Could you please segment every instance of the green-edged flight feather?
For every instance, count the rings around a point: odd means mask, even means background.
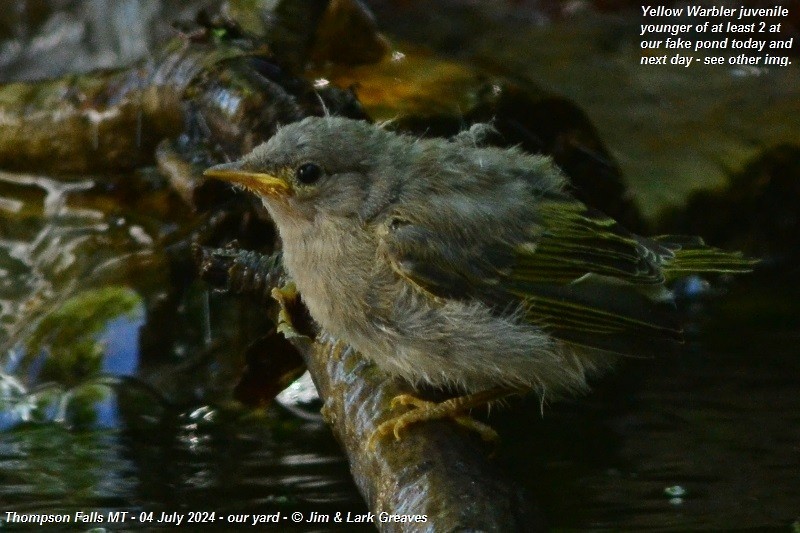
[[[692,237],[664,236],[649,239],[631,233],[610,218],[565,194],[547,192],[536,206],[535,215],[524,241],[510,242],[503,236],[493,237],[489,228],[484,239],[470,247],[449,245],[439,231],[411,222],[398,223],[385,237],[382,248],[398,273],[435,298],[478,299],[501,313],[523,308],[527,320],[539,325],[555,337],[572,344],[630,355],[641,355],[664,349],[681,340],[681,330],[674,317],[671,295],[664,284],[675,278],[692,273],[738,273],[750,271],[755,261],[705,245],[701,239]]]

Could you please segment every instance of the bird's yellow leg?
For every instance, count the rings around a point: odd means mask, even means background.
[[[391,400],[391,409],[395,409],[400,406],[410,406],[414,409],[381,423],[376,429],[370,439],[370,447],[374,447],[377,440],[391,433],[398,441],[401,437],[401,432],[410,425],[425,421],[449,418],[461,425],[479,434],[484,441],[495,441],[498,437],[497,433],[489,426],[473,419],[466,413],[473,408],[485,405],[515,393],[516,391],[505,388],[494,388],[485,391],[454,398],[441,402],[430,402],[408,394],[399,395]]]

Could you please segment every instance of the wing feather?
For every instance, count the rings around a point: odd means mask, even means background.
[[[479,237],[470,241],[460,240],[443,228],[434,228],[409,221],[394,225],[382,237],[381,247],[396,272],[435,298],[477,299],[501,313],[523,309],[526,320],[539,325],[555,337],[573,344],[625,354],[641,355],[643,351],[662,350],[681,340],[680,326],[675,321],[672,304],[663,285],[666,279],[688,272],[739,272],[749,270],[754,262],[723,251],[706,246],[701,240],[681,237],[644,238],[631,233],[610,218],[565,194],[546,193],[532,211],[527,231],[510,238],[508,234],[481,232]]]

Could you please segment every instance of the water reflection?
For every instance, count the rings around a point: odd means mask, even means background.
[[[221,515],[232,513],[314,511],[331,513],[345,509],[367,512],[350,482],[347,466],[324,426],[306,426],[284,433],[279,427],[296,423],[280,413],[248,420],[245,412],[226,412],[216,424],[200,424],[190,429],[185,422],[190,415],[173,414],[173,424],[161,424],[144,433],[120,430],[108,431],[72,432],[56,425],[29,426],[0,433],[0,468],[6,481],[0,488],[0,496],[8,508],[21,512],[67,512],[95,510],[145,511],[154,513],[195,510],[213,511]],[[286,452],[291,455],[299,454],[309,462],[289,461],[290,465],[283,466]]]
[[[235,298],[220,301],[198,283],[184,286],[178,299],[167,291],[170,268],[166,251],[170,236],[186,215],[163,182],[148,175],[127,176],[122,180],[62,183],[50,178],[1,174],[0,195],[9,209],[0,210],[0,226],[11,228],[0,242],[0,266],[11,279],[3,281],[0,299],[3,303],[0,363],[0,470],[4,479],[0,493],[6,508],[21,512],[128,511],[154,513],[199,509],[227,513],[365,510],[337,446],[319,417],[302,421],[280,409],[265,413],[231,405],[230,395],[244,361],[240,359],[247,341],[235,328],[222,327],[228,319],[240,320]],[[132,201],[130,192],[145,190]],[[253,322],[254,330],[263,330],[263,325]]]

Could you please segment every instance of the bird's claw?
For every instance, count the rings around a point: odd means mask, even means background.
[[[401,406],[412,406],[415,408],[429,408],[438,404],[418,398],[409,394],[400,394],[393,398],[390,403],[390,409],[393,410]]]
[[[397,441],[401,440],[401,433],[406,427],[424,419],[419,417],[418,409],[422,409],[437,405],[437,404],[420,399],[408,394],[401,394],[393,398],[390,403],[390,410],[394,410],[401,406],[413,406],[415,410],[410,411],[400,415],[391,418],[378,425],[372,434],[369,440],[369,448],[374,449],[378,441],[389,434],[393,434]]]
[[[403,406],[409,406],[414,409],[380,423],[369,439],[368,445],[370,449],[374,449],[378,440],[392,433],[397,441],[401,440],[401,433],[409,426],[423,421],[436,420],[448,418],[471,431],[476,433],[486,442],[496,442],[499,438],[497,432],[489,426],[472,418],[464,413],[470,405],[461,401],[461,397],[438,403],[420,399],[409,394],[401,394],[393,398],[390,403],[390,410]]]
[[[277,331],[283,334],[287,339],[307,337],[296,330],[293,323],[291,309],[297,302],[299,296],[294,282],[289,282],[281,287],[274,287],[271,292],[271,296],[279,305]]]

